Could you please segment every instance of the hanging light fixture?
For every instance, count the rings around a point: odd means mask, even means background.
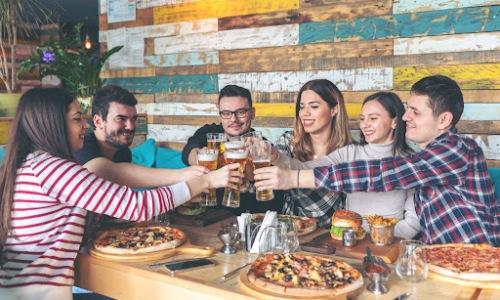
[[[92,47],[93,46],[89,36],[90,35],[86,34],[86,40],[85,38],[84,48],[88,50],[90,50]]]

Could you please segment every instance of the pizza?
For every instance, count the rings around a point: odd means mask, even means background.
[[[420,247],[414,252],[420,262],[425,259],[428,264],[429,271],[442,275],[463,280],[482,281],[500,281],[500,249],[487,244],[442,244],[438,245],[429,245]]]
[[[302,217],[291,215],[283,215],[279,214],[281,215],[277,215],[278,221],[287,222],[292,220],[295,224],[297,229],[297,235],[300,236],[306,235],[313,232],[317,229],[317,222],[315,218]],[[266,214],[252,214],[252,220],[258,220],[262,221]]]
[[[363,282],[362,275],[348,264],[331,259],[318,256],[308,256],[300,254],[266,254],[253,263],[247,274],[249,282],[265,290],[276,293],[293,296],[327,296],[345,294],[356,291],[363,286]]]
[[[150,226],[146,227],[136,227],[105,231],[94,241],[93,245],[96,250],[103,253],[112,254],[125,255],[147,253],[179,247],[186,239],[186,235],[180,230],[175,228],[164,226]]]

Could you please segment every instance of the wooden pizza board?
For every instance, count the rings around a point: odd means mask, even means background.
[[[188,238],[182,245],[176,248],[172,249],[167,249],[159,251],[148,253],[143,253],[131,255],[123,255],[103,253],[99,251],[95,248],[93,244],[89,247],[89,251],[90,255],[100,259],[111,261],[124,262],[143,262],[159,260],[171,257],[182,254],[196,254],[202,256],[209,256],[213,254],[215,250],[214,247],[197,246],[190,243]]]
[[[223,209],[219,209],[207,208],[206,211],[198,215],[192,216],[183,215],[176,213],[178,212],[173,212],[169,214],[170,218],[170,224],[185,225],[201,227],[206,226],[233,216],[231,212]]]
[[[435,279],[463,286],[479,288],[494,289],[500,290],[500,281],[485,281],[471,280],[467,279],[467,280],[456,278],[444,275],[431,271],[430,270],[428,276]]]
[[[372,255],[380,257],[387,263],[392,263],[397,260],[399,252],[399,242],[404,239],[395,237],[391,245],[376,245],[372,243],[369,234],[362,240],[357,242],[356,246],[349,247],[343,246],[342,241],[333,239],[328,231],[327,233],[318,236],[308,243],[301,244],[301,250],[315,253],[326,254],[333,254],[346,257],[361,259],[366,256],[366,246],[370,247]]]
[[[255,285],[248,279],[247,274],[250,268],[250,265],[242,270],[239,276],[239,285],[242,291],[247,294],[251,295],[253,297],[260,299],[304,299],[308,298],[315,299],[327,299],[344,300],[352,298],[358,296],[363,290],[365,286],[364,284],[356,290],[348,293],[340,295],[320,296],[298,296],[286,295],[279,293],[275,293],[264,289],[260,287]]]

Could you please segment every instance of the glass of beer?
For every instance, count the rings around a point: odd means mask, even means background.
[[[225,150],[229,149],[236,150],[242,150],[246,149],[245,142],[245,138],[242,136],[229,136],[228,135],[227,140],[224,144]],[[244,169],[245,175],[246,176],[242,179],[242,183],[240,185],[240,192],[246,192],[250,188],[250,184],[246,175],[246,173]],[[247,165],[248,161],[244,163]]]
[[[208,149],[204,148],[197,150],[197,157],[198,165],[203,166],[212,171],[217,170],[218,153],[218,149]],[[217,204],[216,189],[210,189],[208,193],[204,192],[201,195],[201,206],[216,206]]]
[[[207,148],[212,149],[218,149],[218,160],[217,164],[219,168],[224,166],[225,164],[224,153],[225,149],[224,146],[224,142],[228,140],[227,139],[226,135],[223,133],[207,133]]]
[[[227,164],[236,163],[240,163],[240,167],[239,167],[238,171],[242,173],[244,172],[248,154],[248,150],[244,149],[226,148],[225,155]],[[234,189],[227,187],[225,188],[222,203],[223,206],[236,208],[240,206],[240,185],[238,188]]]
[[[256,141],[249,146],[250,154],[252,161],[254,169],[257,169],[270,166],[271,162],[271,148],[272,146],[270,142],[265,140]],[[256,200],[261,201],[269,201],[274,199],[274,195],[273,190],[264,190],[260,191],[256,190]]]

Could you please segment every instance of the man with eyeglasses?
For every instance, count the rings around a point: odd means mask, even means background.
[[[182,152],[182,160],[187,165],[197,165],[197,160],[196,151],[207,146],[207,133],[224,133],[229,136],[239,136],[255,130],[251,128],[251,123],[255,116],[255,109],[252,105],[251,93],[248,89],[235,85],[228,85],[221,89],[218,99],[219,115],[221,123],[217,124],[213,123],[204,125],[195,132],[193,136],[189,138]],[[275,194],[275,199],[267,202],[260,202],[256,201],[255,192],[252,185],[252,192],[241,193],[241,198],[240,209],[232,209],[235,213],[248,211],[255,212],[264,212],[268,210],[276,210],[281,212],[282,206],[282,196],[279,194]],[[223,195],[223,189],[218,189],[217,195],[219,206]],[[249,174],[253,177],[253,172],[245,172]],[[248,179],[253,180],[253,178]]]

